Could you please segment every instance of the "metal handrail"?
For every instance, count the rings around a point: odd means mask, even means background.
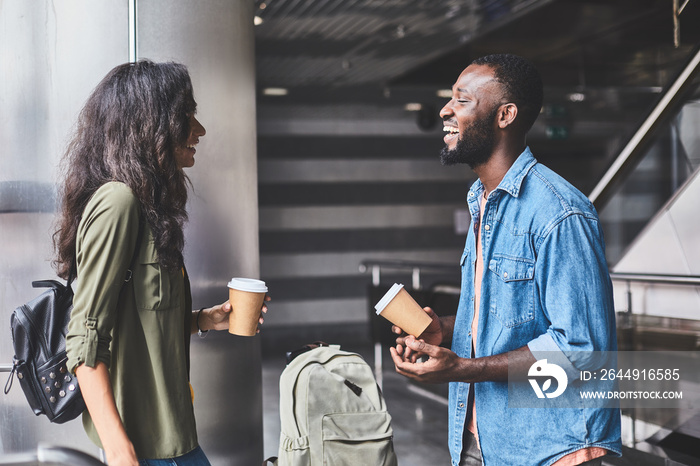
[[[36,452],[9,454],[0,455],[0,465],[29,465],[38,463],[43,464],[61,464],[75,466],[104,466],[104,464],[96,458],[81,451],[65,447],[42,445],[38,445]]]
[[[377,287],[380,283],[381,269],[399,271],[411,271],[412,279],[412,289],[421,289],[420,277],[422,272],[430,271],[435,272],[449,272],[458,270],[458,264],[436,263],[396,260],[365,260],[360,263],[359,270],[362,274],[371,270],[372,278],[372,284]]]
[[[690,286],[700,286],[700,276],[692,275],[659,274],[636,273],[612,272],[610,275],[612,280],[631,282],[658,284],[664,284]]]
[[[626,294],[627,298],[627,313],[632,314],[632,293],[631,286],[632,282],[639,283],[671,285],[690,286],[700,286],[700,276],[691,275],[658,274],[636,273],[613,272],[609,274],[613,281],[622,281],[626,282],[627,286]]]

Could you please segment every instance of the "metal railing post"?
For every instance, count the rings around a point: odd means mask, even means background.
[[[626,282],[627,286],[627,313],[630,314],[632,313],[632,296],[631,285],[631,281],[627,280]]]
[[[419,267],[414,267],[412,270],[412,288],[417,290],[421,288],[420,269]]]
[[[379,286],[380,282],[381,266],[376,264],[371,267],[372,281],[373,286]]]

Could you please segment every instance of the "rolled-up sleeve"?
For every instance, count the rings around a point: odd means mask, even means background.
[[[117,318],[119,298],[136,248],[139,226],[139,203],[127,185],[113,182],[102,186],[93,196],[86,207],[78,228],[76,246],[77,272],[77,282],[73,308],[66,341],[69,368],[72,373],[81,363],[94,368],[99,360],[110,366],[110,345],[112,332]]]
[[[537,357],[537,352],[561,352],[564,358],[559,359],[570,362],[564,369],[571,375],[578,374],[578,370],[594,368],[603,355],[598,352],[616,350],[615,318],[611,284],[604,252],[604,242],[598,219],[591,215],[572,214],[560,221],[544,238],[539,250],[535,274],[540,304],[550,324],[546,332],[528,343],[529,350]]]

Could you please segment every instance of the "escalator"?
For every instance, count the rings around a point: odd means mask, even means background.
[[[596,206],[606,235],[607,257],[612,273],[618,317],[618,338],[620,350],[647,351],[682,351],[692,355],[700,349],[700,221],[698,202],[700,198],[700,46],[693,51],[684,67],[668,87],[589,196]],[[606,460],[605,464],[624,465],[700,465],[700,408],[687,410],[623,408],[623,458]],[[685,390],[700,394],[700,381],[687,382]]]
[[[685,65],[658,100],[650,112],[624,147],[589,196],[597,208],[604,227],[608,249],[608,261],[611,265],[619,262],[641,232],[660,211],[663,207],[678,196],[700,166],[700,47],[693,52]]]

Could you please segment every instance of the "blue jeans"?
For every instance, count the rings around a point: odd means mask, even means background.
[[[187,454],[175,458],[165,459],[147,459],[139,460],[139,464],[142,466],[212,466],[201,448],[199,446]]]

